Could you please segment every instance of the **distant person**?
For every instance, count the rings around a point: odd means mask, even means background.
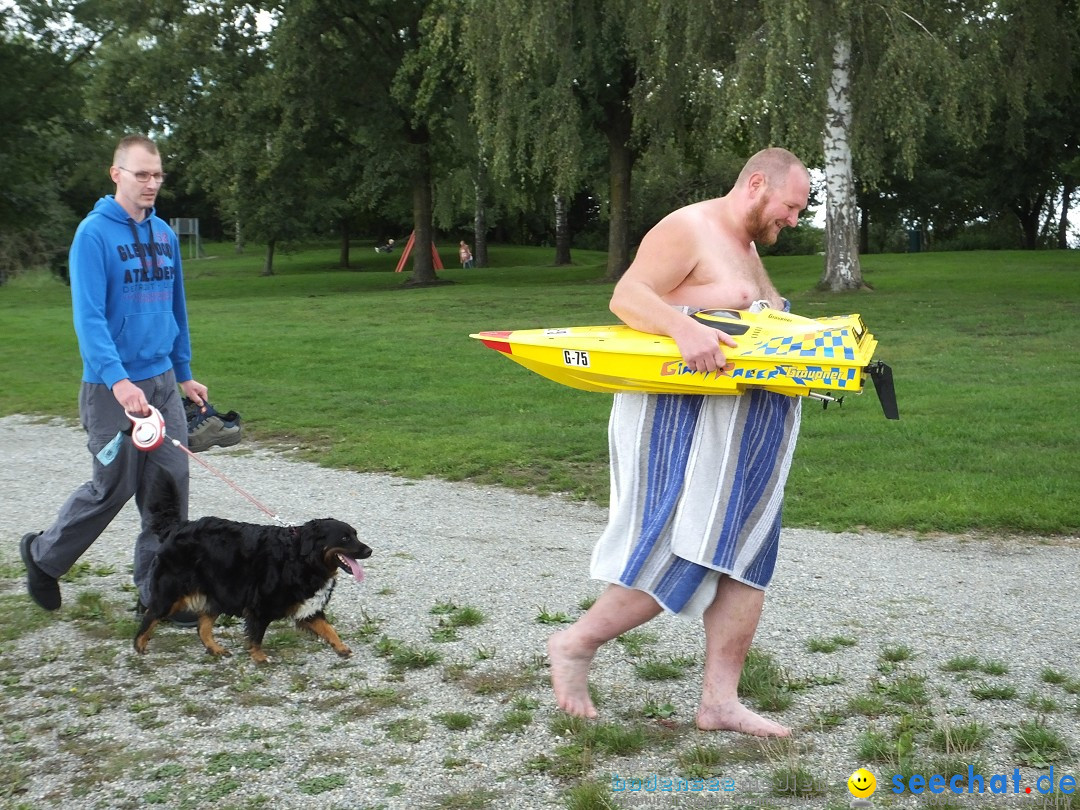
[[[463,240],[459,242],[459,259],[464,270],[465,269],[472,269],[474,265],[473,257],[470,249],[466,242]]]
[[[376,252],[385,253],[389,253],[393,252],[395,244],[395,239],[389,239],[387,243],[383,245],[374,247]]]
[[[791,730],[744,707],[737,695],[740,674],[759,620],[778,550],[783,492],[800,424],[800,399],[760,389],[740,395],[662,395],[622,392],[615,394],[609,426],[612,486],[609,522],[592,553],[591,577],[611,583],[576,624],[551,636],[548,645],[552,684],[560,709],[572,715],[593,718],[598,714],[588,692],[588,670],[599,646],[656,617],[662,611],[703,620],[705,639],[704,675],[695,724],[702,730],[731,730],[759,736],[788,736]],[[727,196],[686,206],[668,215],[646,234],[630,267],[615,286],[609,309],[636,330],[673,337],[687,368],[699,374],[716,373],[726,365],[724,347],[736,345],[730,336],[690,317],[701,309],[787,309],[758,256],[755,245],[772,245],[783,227],[794,227],[808,202],[809,176],[802,162],[787,150],[772,148],[751,156]]]
[[[178,238],[165,221],[156,216],[154,205],[165,176],[157,145],[147,137],[132,134],[119,141],[109,172],[116,194],[103,196],[77,228],[69,253],[73,321],[83,365],[79,402],[80,419],[87,435],[93,477],[68,497],[52,527],[23,536],[20,545],[30,595],[39,606],[52,612],[62,605],[58,581],[90,547],[134,494],[141,511],[153,479],[163,471],[177,481],[181,494],[180,513],[186,519],[188,504],[188,464],[186,454],[167,442],[149,453],[135,448],[126,432],[132,425],[125,413],[148,415],[152,404],[163,416],[169,437],[187,444],[187,421],[179,388],[198,407],[206,403],[207,387],[192,378],[189,331]],[[148,604],[151,569],[160,541],[144,524],[134,546],[134,579],[142,605]],[[194,617],[178,617],[178,624]]]

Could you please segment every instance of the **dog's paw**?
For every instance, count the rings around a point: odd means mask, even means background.
[[[341,657],[346,658],[351,657],[352,651],[350,648],[342,646],[334,651]]]

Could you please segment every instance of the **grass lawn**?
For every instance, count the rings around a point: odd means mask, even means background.
[[[609,323],[610,282],[603,282],[604,254],[575,250],[572,268],[551,268],[552,250],[494,246],[489,269],[460,271],[453,251],[443,250],[449,285],[403,290],[406,275],[392,272],[399,256],[376,254],[366,244],[353,249],[353,270],[336,270],[337,247],[319,247],[277,256],[274,276],[261,277],[261,251],[236,256],[229,245],[207,245],[211,258],[185,261],[196,378],[209,385],[212,403],[242,413],[249,439],[288,448],[330,466],[482,482],[605,501],[607,493],[606,421],[611,396],[566,389],[509,362],[467,336],[478,330]],[[942,253],[864,256],[861,265],[873,292],[826,294],[814,290],[823,262],[819,256],[767,258],[770,274],[797,313],[810,316],[859,312],[880,342],[876,356],[894,368],[901,420],[886,421],[872,391],[826,410],[807,400],[785,508],[785,525],[835,529],[1072,534],[1080,533],[1080,423],[1076,409],[1080,388],[1080,252]],[[44,275],[29,275],[0,288],[0,415],[20,413],[75,417],[80,369],[67,287]]]

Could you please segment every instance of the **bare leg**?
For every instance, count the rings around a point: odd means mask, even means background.
[[[570,715],[593,718],[599,715],[588,693],[588,670],[595,653],[601,645],[657,616],[663,610],[651,595],[615,584],[609,586],[583,616],[570,627],[554,634],[548,639],[548,652],[551,669],[551,680],[559,708]]]
[[[704,613],[706,644],[706,657],[704,669],[702,699],[697,715],[697,726],[703,730],[730,730],[757,736],[789,737],[790,729],[756,714],[739,701],[737,691],[740,675],[761,614],[765,592],[723,575],[720,580],[714,601]]]

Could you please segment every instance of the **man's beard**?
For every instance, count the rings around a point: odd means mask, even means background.
[[[767,198],[763,197],[754,207],[749,210],[746,216],[746,226],[752,241],[756,244],[771,245],[776,242],[779,234],[779,228],[773,233],[775,220],[768,220],[763,217],[763,212],[768,202]]]

